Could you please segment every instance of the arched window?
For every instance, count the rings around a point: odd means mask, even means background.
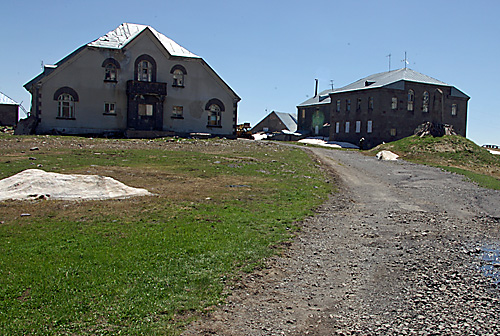
[[[104,81],[112,82],[116,82],[118,78],[118,69],[120,69],[120,64],[116,60],[112,58],[108,58],[103,62],[102,67],[104,67],[105,71]]]
[[[67,93],[60,94],[57,100],[58,102],[58,117],[61,118],[66,118],[70,119],[74,118],[75,114],[75,104],[73,96]]]
[[[208,125],[211,126],[220,126],[221,124],[221,111],[220,107],[216,104],[211,104],[209,107],[208,112],[209,110],[208,119]]]
[[[180,69],[179,71],[178,69],[174,71],[173,76],[173,86],[182,87],[184,86],[184,74]]]
[[[138,69],[138,76],[137,80],[140,81],[151,82],[152,80],[152,64],[148,61],[144,60],[144,61],[139,62]]]
[[[75,119],[75,109],[76,105],[75,103],[79,101],[78,93],[73,89],[69,87],[60,87],[54,94],[53,99],[58,102],[58,111],[57,118],[66,119]]]
[[[429,94],[426,90],[423,94],[422,103],[422,111],[425,112],[429,112]]]
[[[174,66],[173,66],[171,70],[171,74],[173,75],[173,82],[172,86],[177,87],[184,87],[185,82],[184,79],[185,75],[187,75],[187,71],[186,70],[182,65],[178,64]]]
[[[135,77],[137,81],[150,82],[156,82],[156,61],[150,56],[145,54],[138,57],[135,62]]]
[[[413,111],[414,109],[414,101],[415,95],[414,97],[414,92],[411,88],[408,92],[408,101],[407,110],[409,111]]]
[[[105,68],[105,81],[117,81],[117,70],[115,65],[110,63]]]

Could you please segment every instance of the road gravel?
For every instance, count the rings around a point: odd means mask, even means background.
[[[232,289],[225,303],[189,326],[182,335],[498,335],[500,331],[500,275],[500,192],[478,187],[461,176],[430,167],[400,161],[381,161],[357,152],[312,148],[313,152],[324,166],[332,170],[332,176],[341,188],[318,210],[316,215],[305,220],[295,239],[280,255],[267,260],[264,268],[242,278]]]

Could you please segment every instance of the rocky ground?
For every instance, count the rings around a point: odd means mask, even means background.
[[[227,302],[188,327],[183,335],[498,335],[500,328],[500,289],[496,283],[500,266],[500,193],[480,188],[464,180],[462,176],[444,172],[438,169],[409,163],[403,161],[385,162],[353,152],[311,149],[326,166],[332,168],[341,188],[313,217],[306,220],[296,238],[280,255],[267,261],[266,267],[241,279],[232,290]]]

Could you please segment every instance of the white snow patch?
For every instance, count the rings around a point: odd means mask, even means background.
[[[306,138],[304,139],[298,140],[298,142],[308,144],[318,145],[327,147],[338,148],[345,148],[358,149],[359,147],[353,144],[346,142],[331,141],[327,141],[321,138]]]
[[[41,199],[46,198],[60,200],[100,200],[114,198],[126,198],[134,196],[138,196],[153,195],[145,189],[130,187],[112,178],[96,175],[77,175],[63,174],[48,172],[38,169],[28,169],[10,177],[0,180],[0,201],[11,199],[17,200]]]
[[[496,155],[500,155],[500,151],[497,150],[487,149],[490,153]]]
[[[390,151],[384,150],[382,151],[381,151],[376,154],[376,158],[380,160],[384,160],[393,161],[397,160],[399,157],[398,155]]]

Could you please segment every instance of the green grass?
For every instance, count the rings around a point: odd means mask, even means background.
[[[378,146],[367,152],[373,155],[381,150],[389,150],[394,152],[404,159],[412,162],[431,165],[453,172],[464,175],[481,186],[487,188],[500,190],[500,156],[491,154],[490,152],[462,136],[453,136],[434,137],[430,136],[421,138],[416,136],[407,137],[398,141],[392,142]]]
[[[111,176],[125,183],[153,191],[157,195],[121,200],[75,202],[46,200],[33,202],[0,201],[0,334],[22,335],[178,335],[184,325],[204,310],[224,300],[227,286],[240,271],[251,271],[262,263],[262,259],[278,252],[281,243],[290,239],[298,228],[297,223],[323,202],[334,186],[326,182],[324,174],[304,151],[267,144],[220,140],[167,142],[161,141],[85,139],[57,137],[2,137],[0,141],[0,178],[40,164],[47,171],[101,174]],[[28,151],[33,146],[39,146],[38,151]]]

